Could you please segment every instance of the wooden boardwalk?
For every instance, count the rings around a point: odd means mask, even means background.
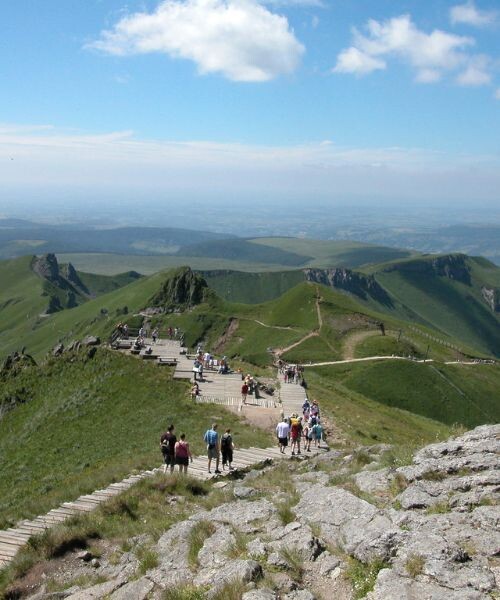
[[[32,536],[41,534],[55,525],[62,524],[69,518],[95,510],[98,506],[129,489],[136,483],[144,479],[163,472],[163,467],[151,469],[130,476],[118,483],[112,483],[106,489],[97,490],[91,494],[81,496],[73,501],[63,503],[58,507],[32,520],[24,520],[17,523],[15,527],[0,531],[0,568],[6,566],[13,560],[20,548],[24,546]],[[264,449],[254,447],[235,450],[233,465],[236,471],[249,468],[266,462],[290,458],[290,454],[281,454],[277,446]],[[202,480],[207,480],[226,476],[231,472],[227,471],[218,476],[207,473],[207,459],[203,456],[195,457],[188,469],[189,475]],[[312,456],[320,452],[326,452],[325,448],[320,450],[315,448],[308,454],[303,456]]]

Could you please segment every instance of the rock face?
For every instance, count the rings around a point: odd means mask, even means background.
[[[443,277],[469,285],[471,285],[471,280],[470,269],[466,262],[466,256],[461,254],[452,254],[434,258],[431,260],[414,260],[407,263],[398,263],[390,266],[385,269],[386,272],[397,270],[403,272],[407,272],[420,273],[429,277],[436,276]]]
[[[318,283],[349,292],[363,299],[370,297],[379,302],[388,306],[392,306],[392,302],[390,297],[381,285],[380,286],[373,276],[364,275],[345,268],[334,268],[330,269],[305,269],[304,273],[307,281]]]
[[[482,287],[481,292],[483,298],[488,305],[492,312],[500,312],[500,291],[494,288]]]
[[[311,468],[292,474],[296,503],[293,507],[294,521],[284,524],[278,507],[291,484],[287,483],[279,494],[273,493],[267,498],[254,493],[259,472],[248,473],[243,482],[228,483],[234,491],[226,498],[235,498],[210,510],[200,510],[166,530],[151,548],[158,558],[158,564],[137,580],[137,561],[132,551],[123,554],[118,564],[101,564],[99,572],[110,580],[84,590],[74,589],[69,597],[78,600],[89,598],[136,599],[161,598],[168,589],[193,585],[206,600],[224,599],[224,586],[237,582],[244,587],[240,597],[246,600],[270,600],[274,598],[293,600],[317,600],[321,599],[352,600],[357,596],[345,577],[353,558],[375,572],[376,580],[366,599],[371,600],[491,600],[500,580],[500,511],[497,503],[500,489],[500,425],[479,427],[455,439],[427,446],[415,454],[413,463],[408,466],[375,470],[376,460],[353,477],[345,468],[350,458],[345,456],[343,466],[338,451],[326,453],[303,465]],[[329,483],[334,466],[358,484],[348,489]],[[193,539],[199,527],[204,531],[193,565]],[[376,502],[387,496],[396,482],[402,491],[386,503]],[[352,492],[360,489],[366,490],[362,499]],[[372,454],[373,447],[363,449]]]
[[[39,257],[34,257],[32,264],[32,270],[40,277],[44,280],[44,295],[48,296],[48,305],[46,311],[47,315],[67,308],[72,308],[89,298],[89,291],[80,279],[74,267],[70,264],[60,267],[55,254],[50,253]]]
[[[150,303],[153,307],[160,307],[165,310],[182,309],[189,308],[201,303],[203,301],[208,290],[208,286],[206,282],[200,275],[195,273],[188,267],[182,267],[169,276],[163,284],[160,290],[151,298]]]

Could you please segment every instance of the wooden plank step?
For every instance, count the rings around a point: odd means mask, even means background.
[[[0,532],[0,541],[6,541],[10,539],[28,540],[32,536],[28,533],[17,530],[12,529],[8,529]]]
[[[8,546],[12,546],[18,548],[24,545],[29,538],[22,538],[15,536],[11,536],[9,537],[5,536],[0,539],[0,544]]]
[[[17,553],[19,549],[23,544],[15,545],[0,543],[0,553],[4,556],[9,556],[14,557]]]
[[[17,529],[8,529],[0,533],[0,540],[2,540],[4,536],[8,535],[10,536],[17,537],[20,539],[28,540],[31,536],[31,533]]]
[[[69,505],[74,508],[80,512],[90,512],[94,510],[96,505],[92,504],[88,504],[76,502],[72,502],[74,503],[65,503],[65,505]]]

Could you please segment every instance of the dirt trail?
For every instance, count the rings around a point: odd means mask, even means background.
[[[366,331],[362,331],[356,332],[348,336],[344,341],[342,355],[345,360],[355,359],[354,353],[356,348],[359,343],[370,337],[377,335],[381,335],[380,330],[370,330]]]
[[[295,331],[295,329],[291,327],[287,326],[274,326],[266,324],[256,319],[252,320],[262,326],[266,328],[268,328],[280,330],[284,330]]]

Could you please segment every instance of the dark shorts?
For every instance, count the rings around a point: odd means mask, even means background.
[[[280,445],[287,447],[288,445],[288,438],[286,437],[282,437],[284,438],[278,438],[279,440]]]
[[[164,463],[165,465],[170,466],[175,464],[174,456],[169,452],[168,451],[166,452],[162,450],[163,457]]]
[[[222,460],[223,464],[230,463],[232,463],[233,459],[233,450],[228,448],[229,449],[222,449]]]
[[[187,457],[177,457],[176,460],[176,464],[179,465],[187,466],[189,463],[189,458]]]

